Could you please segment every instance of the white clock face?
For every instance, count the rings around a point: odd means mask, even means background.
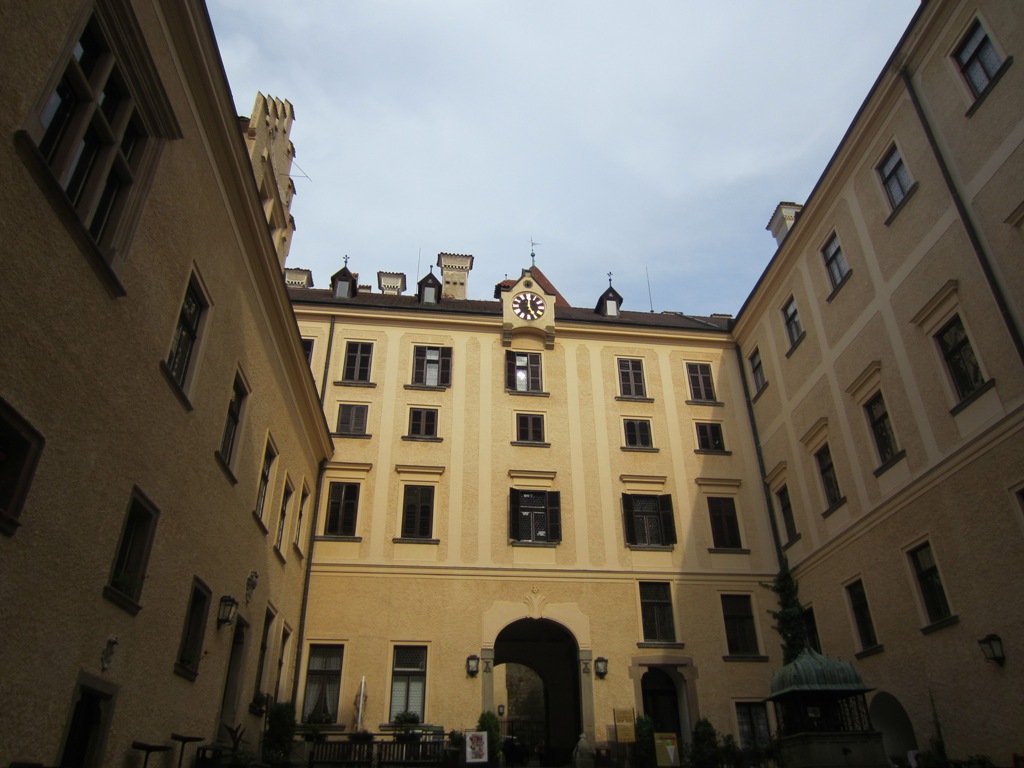
[[[519,317],[525,320],[534,320],[540,318],[545,312],[546,306],[543,298],[536,294],[528,291],[517,294],[512,300],[512,310]]]

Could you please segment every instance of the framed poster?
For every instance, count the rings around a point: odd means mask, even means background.
[[[621,743],[631,743],[635,742],[635,716],[633,708],[623,709],[614,708],[613,715],[617,739]]]
[[[486,731],[479,731],[475,732],[467,732],[465,744],[467,764],[479,764],[488,762],[488,735]]]
[[[656,732],[654,736],[656,759],[656,765],[660,768],[668,768],[675,767],[680,765],[680,758],[676,733],[666,733]]]

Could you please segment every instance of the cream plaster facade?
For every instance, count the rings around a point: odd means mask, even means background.
[[[563,758],[581,730],[596,744],[612,739],[613,709],[649,711],[687,736],[699,716],[742,739],[782,658],[768,613],[775,598],[764,586],[788,557],[826,654],[855,660],[890,756],[928,747],[938,716],[950,755],[988,754],[1001,766],[1021,752],[1021,565],[1024,561],[1024,96],[1022,11],[1011,2],[924,2],[805,205],[780,205],[770,227],[781,244],[736,318],[624,312],[613,288],[596,297],[597,309],[570,307],[538,268],[497,286],[493,302],[466,299],[473,255],[440,254],[443,279],[429,275],[404,294],[405,276],[386,272],[386,293],[358,289],[346,266],[321,290],[294,264],[280,277],[291,239],[291,104],[261,95],[240,131],[205,9],[199,0],[60,0],[45,10],[13,5],[0,29],[8,142],[0,153],[3,299],[0,303],[0,435],[6,455],[0,492],[0,618],[10,640],[0,658],[0,763],[125,764],[134,740],[167,745],[171,731],[226,741],[225,724],[243,724],[257,747],[260,693],[327,716],[326,730],[355,726],[357,691],[366,679],[362,726],[377,730],[394,716],[398,695],[444,728],[472,727],[481,711],[505,702],[503,664],[529,664],[548,684],[548,755]],[[83,90],[117,70],[132,98],[99,115],[62,94],[62,78]],[[331,696],[309,697],[313,653],[341,664]],[[73,149],[89,124],[103,137],[96,166],[77,174]],[[957,59],[981,30],[985,76],[972,88]],[[81,79],[73,45],[100,39],[102,71]],[[984,662],[977,640],[999,634],[1006,663]],[[216,624],[222,595],[240,601],[234,625]],[[396,649],[423,662],[396,671]],[[467,675],[466,656],[481,657],[480,673]]]

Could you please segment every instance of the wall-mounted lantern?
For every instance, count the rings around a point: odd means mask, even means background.
[[[479,673],[480,657],[474,654],[467,657],[466,662],[466,672],[469,677],[474,677]]]
[[[225,625],[229,625],[233,623],[235,619],[239,605],[239,601],[230,595],[223,595],[220,600],[217,621],[218,628]]]

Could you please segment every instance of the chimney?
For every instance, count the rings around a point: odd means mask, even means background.
[[[466,286],[469,271],[472,269],[474,256],[470,255],[443,253],[438,253],[437,264],[442,270],[442,298],[464,300],[468,297]]]
[[[787,234],[794,225],[802,210],[803,206],[799,204],[791,202],[780,202],[772,216],[766,229],[772,233],[776,240],[778,246],[781,246]]]
[[[382,294],[387,295],[402,295],[406,288],[406,277],[405,273],[387,272],[379,271],[377,274],[378,282],[378,286]]]

